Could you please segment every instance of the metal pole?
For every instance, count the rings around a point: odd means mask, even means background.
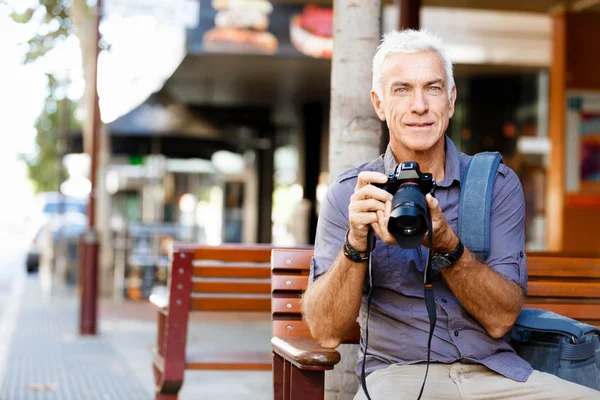
[[[96,9],[96,29],[95,56],[91,75],[93,90],[92,133],[91,160],[90,172],[91,190],[88,207],[88,229],[83,238],[82,275],[80,326],[80,334],[85,335],[96,335],[97,327],[98,269],[99,243],[95,222],[95,204],[97,189],[97,171],[100,128],[101,124],[98,92],[97,87],[100,32],[99,27],[102,14],[102,0],[97,0]]]

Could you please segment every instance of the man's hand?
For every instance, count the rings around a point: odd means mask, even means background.
[[[458,244],[458,238],[448,223],[439,205],[439,201],[429,194],[427,194],[426,199],[432,220],[433,240],[433,250],[443,253],[450,252],[455,249]],[[385,244],[389,244],[396,245],[397,243],[393,236],[389,232],[387,228],[388,221],[391,213],[391,202],[386,202],[386,206],[384,210],[377,210],[377,222],[373,223],[372,226],[375,232]],[[424,237],[422,244],[429,247],[428,233]]]
[[[426,199],[431,217],[432,221],[432,228],[433,234],[432,239],[432,250],[442,253],[448,253],[454,250],[458,244],[459,240],[457,236],[448,223],[439,205],[439,201],[430,194],[426,194]],[[422,245],[429,246],[428,231],[422,243]]]
[[[389,214],[389,209],[391,209],[391,203],[392,195],[384,190],[369,184],[375,183],[383,184],[387,182],[387,176],[381,173],[372,171],[364,171],[359,174],[354,194],[351,196],[350,203],[348,207],[349,213],[350,234],[348,239],[351,245],[358,251],[365,251],[367,248],[367,234],[371,225],[378,225],[378,216],[379,212],[383,213],[387,209]]]

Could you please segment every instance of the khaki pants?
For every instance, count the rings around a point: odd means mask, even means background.
[[[430,364],[429,372],[421,400],[478,400],[483,399],[538,400],[591,399],[600,400],[600,392],[559,378],[553,375],[533,370],[533,373],[525,383],[512,380],[494,372],[482,365],[457,363],[448,364]],[[423,382],[426,366],[420,363],[419,365],[393,366],[373,372],[367,379],[367,389],[372,400],[416,400]],[[361,387],[353,400],[366,400]]]

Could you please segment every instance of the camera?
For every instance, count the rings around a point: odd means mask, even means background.
[[[388,175],[388,181],[384,184],[374,184],[393,195],[391,213],[388,223],[388,230],[394,237],[401,248],[416,248],[421,244],[428,229],[428,222],[431,218],[425,196],[428,192],[434,195],[436,184],[431,173],[421,173],[418,162],[403,162],[396,169],[394,173]]]

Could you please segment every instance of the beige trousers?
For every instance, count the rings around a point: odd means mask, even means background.
[[[462,364],[457,362],[450,364],[430,364],[429,372],[421,400],[498,400],[502,399],[519,400],[546,400],[583,399],[600,400],[600,392],[559,378],[551,374],[535,371],[525,383],[512,380],[494,372],[482,365],[472,364]],[[367,389],[372,400],[416,400],[422,385],[426,366],[420,363],[419,365],[393,366],[373,372],[367,379]],[[367,400],[361,388],[353,400]]]

